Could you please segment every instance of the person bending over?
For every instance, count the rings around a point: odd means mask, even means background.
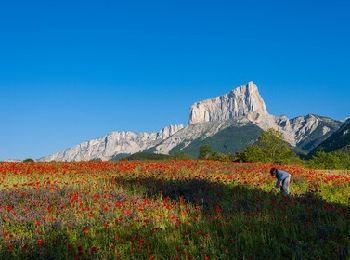
[[[288,172],[280,170],[276,168],[272,168],[270,171],[271,176],[275,176],[277,178],[276,187],[276,188],[280,188],[281,193],[284,195],[288,196],[290,192],[291,174],[288,173]]]

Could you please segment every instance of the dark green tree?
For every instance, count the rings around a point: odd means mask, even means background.
[[[276,163],[295,163],[300,162],[300,160],[292,149],[291,145],[284,140],[281,133],[273,129],[270,129],[265,132],[263,132],[256,143],[250,146],[243,151],[240,155],[240,159],[245,162],[253,162]]]
[[[199,155],[199,159],[202,160],[207,160],[211,159],[211,158],[213,154],[213,150],[211,146],[206,144],[200,147]]]

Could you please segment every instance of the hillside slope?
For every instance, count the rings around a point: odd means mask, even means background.
[[[342,126],[328,138],[321,143],[320,144],[317,148],[312,151],[311,154],[313,154],[317,152],[318,151],[323,151],[330,152],[342,150],[350,153],[350,119],[348,119],[348,120],[344,122]]]

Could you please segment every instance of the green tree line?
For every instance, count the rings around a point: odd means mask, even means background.
[[[302,160],[294,151],[292,146],[284,140],[281,133],[273,129],[269,129],[261,134],[261,135],[255,143],[241,152],[234,154],[225,154],[214,151],[209,145],[204,145],[200,147],[199,155],[199,159],[204,160],[234,161],[243,162],[256,162],[267,163],[290,164],[302,164],[310,168],[323,169],[350,169],[350,155],[347,153],[342,151],[330,152],[319,151],[306,160]]]

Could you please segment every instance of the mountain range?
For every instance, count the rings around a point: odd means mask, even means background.
[[[350,153],[350,119],[347,119],[341,127],[336,131],[328,138],[321,143],[318,147],[311,152],[312,155],[318,151],[332,152],[333,151],[344,151]]]
[[[164,127],[157,133],[113,132],[103,137],[87,141],[70,148],[40,159],[40,161],[62,161],[117,160],[132,154],[145,151],[160,154],[173,154],[181,151],[187,153],[193,157],[197,156],[200,145],[209,144],[217,151],[234,153],[241,150],[255,142],[262,131],[272,128],[281,132],[285,140],[293,146],[297,152],[306,154],[315,149],[328,138],[341,129],[342,122],[326,117],[310,114],[290,119],[285,116],[276,116],[269,113],[264,100],[261,96],[257,87],[252,81],[247,84],[237,87],[225,95],[195,103],[190,110],[188,125],[176,124]]]

